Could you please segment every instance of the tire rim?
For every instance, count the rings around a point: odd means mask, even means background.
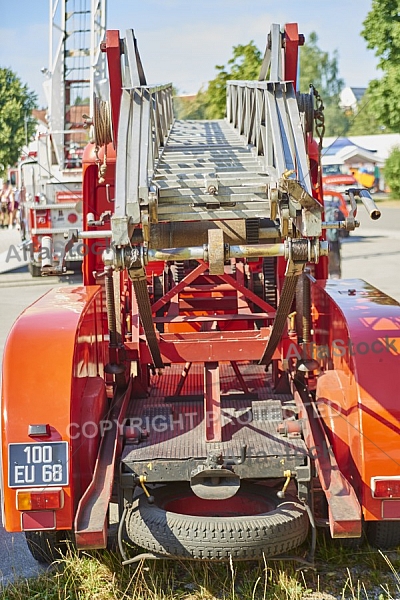
[[[220,500],[204,500],[189,491],[185,493],[174,495],[172,491],[171,497],[164,499],[161,503],[157,503],[160,507],[169,512],[182,515],[205,517],[240,517],[261,515],[270,512],[276,508],[276,504],[267,498],[250,492],[237,494],[231,498]]]

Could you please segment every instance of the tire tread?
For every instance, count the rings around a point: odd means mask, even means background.
[[[381,549],[390,549],[400,545],[400,521],[375,521],[373,522],[368,522],[367,527],[367,538],[370,544]]]
[[[207,518],[168,512],[154,504],[149,504],[145,496],[141,494],[134,502],[132,508],[127,516],[126,528],[128,535],[132,542],[157,554],[173,556],[179,558],[187,558],[205,560],[227,560],[231,557],[238,560],[252,559],[275,556],[292,550],[298,546],[306,539],[308,531],[308,517],[304,507],[294,499],[280,503],[277,499],[275,510],[258,516],[222,518],[212,517]],[[263,493],[269,494],[271,499],[276,496],[263,487]]]
[[[60,558],[62,552],[66,550],[68,541],[71,539],[71,535],[69,531],[26,531],[25,534],[28,548],[35,560],[42,564],[50,564]]]

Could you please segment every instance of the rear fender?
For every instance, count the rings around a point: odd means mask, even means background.
[[[317,403],[340,469],[355,489],[362,508],[364,520],[377,520],[387,513],[400,520],[400,500],[383,501],[373,498],[371,487],[371,477],[400,476],[400,404],[399,400],[400,378],[400,306],[398,302],[361,280],[331,280],[313,285],[314,329],[316,333],[316,351],[318,359],[325,363],[326,370],[317,380]]]
[[[1,432],[4,525],[8,531],[22,531],[22,513],[16,509],[16,489],[9,487],[9,443],[36,444],[64,441],[68,443],[68,484],[63,487],[63,507],[54,511],[55,529],[71,529],[77,504],[91,479],[100,439],[101,429],[99,425],[107,410],[107,403],[104,379],[104,344],[101,319],[101,290],[99,286],[62,287],[51,290],[22,313],[11,329],[5,347],[3,365]],[[28,426],[41,424],[48,426],[49,435],[34,437],[29,435]]]

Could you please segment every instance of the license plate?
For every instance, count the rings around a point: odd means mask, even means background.
[[[47,443],[9,444],[9,488],[24,487],[32,487],[63,486],[68,485],[68,442],[49,442]]]

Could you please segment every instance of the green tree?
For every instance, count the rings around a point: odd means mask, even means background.
[[[174,113],[176,118],[179,119],[192,120],[205,119],[205,92],[201,90],[193,97],[178,96],[175,92],[174,101]]]
[[[375,50],[375,54],[379,59],[378,67],[383,70],[383,78],[370,81],[368,88],[368,93],[370,97],[371,109],[379,123],[386,127],[386,131],[395,132],[400,132],[400,73],[398,67],[400,56],[400,0],[372,0],[372,7],[363,23],[364,28],[362,34],[367,42],[367,47]]]
[[[254,80],[258,78],[262,61],[262,54],[253,41],[246,45],[238,45],[233,47],[233,56],[228,62],[227,66],[216,66],[218,73],[216,77],[210,81],[206,93],[206,114],[209,119],[221,118],[225,115],[226,101],[226,84],[228,80]]]
[[[82,97],[78,95],[75,100],[73,104],[76,106],[79,105],[87,106],[90,104],[90,100],[89,97],[82,98]]]
[[[362,98],[355,112],[350,111],[348,114],[350,125],[349,129],[347,133],[349,136],[381,134],[383,130],[388,131],[386,127],[378,120],[371,101],[370,93],[367,91]]]
[[[389,187],[391,191],[391,196],[395,198],[400,198],[400,147],[395,147],[391,152],[385,163],[384,170],[385,182]]]
[[[262,58],[261,52],[256,46],[253,40],[246,45],[238,45],[233,47],[233,56],[228,62],[226,66],[216,65],[217,74],[215,78],[209,82],[207,90],[204,92],[200,91],[199,94],[203,94],[200,101],[204,102],[205,110],[205,116],[202,118],[215,119],[223,118],[225,114],[226,102],[226,84],[228,80],[253,80],[258,79]]]
[[[339,77],[338,58],[337,50],[334,52],[332,57],[326,52],[320,49],[318,45],[318,35],[313,31],[309,36],[307,41],[300,49],[300,67],[299,90],[302,92],[308,92],[311,82],[315,87],[322,98],[325,108],[325,135],[343,135],[347,132],[349,125],[349,119],[339,106],[339,95],[344,86],[344,81]]]
[[[318,47],[318,37],[315,32],[311,32],[304,46],[300,47],[300,72],[299,87],[300,91],[304,92],[308,91],[310,82],[317,88],[320,94],[329,98],[339,95],[344,86],[344,82],[339,76],[337,50],[330,59],[329,53],[322,50]]]
[[[325,107],[326,135],[342,135],[347,131],[349,124],[347,117],[339,107],[339,94],[344,84],[338,73],[338,57],[336,51],[331,58],[328,53],[321,50],[317,45],[318,36],[311,32],[308,43],[301,48],[300,57],[300,91],[309,92],[309,84],[313,83],[320,93],[323,99]],[[226,65],[216,65],[217,74],[215,78],[210,81],[206,90],[201,90],[190,106],[182,107],[182,105],[177,106],[177,111],[181,118],[206,118],[213,119],[224,118],[226,105],[226,84],[228,80],[258,80],[263,55],[252,40],[246,45],[238,45],[233,47],[233,55]]]
[[[35,120],[32,115],[32,109],[37,106],[37,98],[36,94],[28,90],[27,85],[24,85],[14,72],[6,68],[0,68],[0,176],[4,176],[8,166],[11,166],[17,162],[19,155],[21,149],[26,142],[26,137],[30,138],[35,129]]]

